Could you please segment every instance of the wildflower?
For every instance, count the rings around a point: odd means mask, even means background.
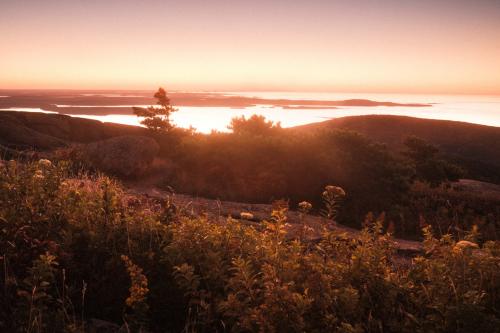
[[[331,195],[340,197],[344,197],[346,194],[344,190],[340,187],[331,185],[329,185],[325,187],[325,191],[323,192],[323,196]]]
[[[149,291],[148,286],[148,282],[147,278],[143,273],[143,269],[136,265],[130,260],[128,256],[122,255],[121,258],[124,262],[131,280],[131,285],[129,289],[130,295],[126,300],[126,304],[132,308],[146,301],[146,297]]]
[[[315,229],[307,225],[304,225],[304,228],[307,233],[314,233],[315,231]]]
[[[44,179],[44,176],[42,171],[40,170],[36,170],[36,171],[33,177],[36,180],[40,180]]]
[[[40,159],[38,162],[39,165],[46,168],[50,168],[52,166],[52,162],[50,160],[46,159]]]
[[[457,254],[466,253],[471,253],[473,249],[477,249],[479,248],[478,244],[469,241],[463,240],[458,242],[457,242],[453,248],[453,252]]]
[[[469,241],[463,240],[461,240],[455,244],[454,249],[464,250],[465,249],[475,249],[479,248],[478,244]]]
[[[298,204],[299,210],[305,213],[312,209],[312,204],[306,201],[303,201]]]
[[[8,165],[9,168],[13,169],[15,168],[17,164],[16,161],[11,159],[12,160],[9,160],[7,165]]]
[[[346,194],[344,190],[340,187],[331,185],[327,185],[322,195],[326,208],[325,214],[328,219],[335,219],[340,205]]]
[[[250,220],[254,219],[254,215],[252,213],[246,212],[241,212],[240,215],[241,219]]]

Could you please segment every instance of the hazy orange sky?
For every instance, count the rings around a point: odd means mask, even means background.
[[[160,85],[179,90],[279,90],[432,93],[477,93],[500,94],[500,0],[394,0],[386,1],[364,0],[298,0],[211,1],[109,0],[0,0],[0,88],[153,89]]]

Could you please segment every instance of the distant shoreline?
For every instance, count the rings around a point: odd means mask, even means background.
[[[5,96],[0,99],[0,109],[19,108],[40,108],[44,110],[68,114],[81,114],[84,106],[86,114],[98,115],[111,114],[123,114],[124,107],[136,105],[154,105],[155,102],[150,93],[142,93],[136,92],[135,94],[115,93],[100,94],[86,93],[50,92],[44,91],[40,92],[20,91]],[[338,107],[375,107],[379,106],[394,107],[432,107],[431,103],[397,103],[389,101],[378,101],[367,99],[326,100],[271,98],[239,96],[217,93],[196,93],[174,92],[169,94],[172,104],[179,107],[219,107],[238,108],[242,109],[257,106],[281,107],[285,109],[334,109]],[[56,105],[65,105],[60,108]]]
[[[212,130],[225,131],[232,118],[257,114],[265,117],[274,122],[280,122],[283,127],[290,127],[319,122],[328,119],[349,116],[379,114],[407,116],[419,118],[458,121],[500,127],[500,97],[468,96],[438,96],[424,95],[348,94],[292,93],[269,92],[260,94],[256,92],[237,93],[185,92],[172,92],[168,94],[172,104],[180,111],[174,113],[172,119],[177,126],[186,128],[193,127],[201,132],[208,133]],[[110,122],[138,125],[140,120],[133,113],[132,106],[146,107],[155,103],[150,91],[26,91],[21,90],[11,91],[0,90],[0,104],[0,110],[43,112],[50,112],[90,118]]]

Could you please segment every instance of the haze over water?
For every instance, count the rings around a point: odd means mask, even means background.
[[[249,93],[250,96],[274,97],[294,99],[302,99],[308,96],[315,98],[336,99],[363,98],[395,102],[405,102],[436,103],[429,107],[400,107],[396,106],[390,107],[383,106],[367,107],[340,107],[333,109],[284,109],[280,107],[266,106],[257,106],[238,109],[223,107],[180,107],[178,112],[173,114],[172,119],[176,125],[185,128],[194,127],[197,131],[207,133],[211,130],[228,131],[228,126],[232,118],[242,116],[249,117],[254,114],[263,115],[266,119],[281,123],[282,127],[290,127],[324,121],[329,119],[347,116],[367,115],[372,114],[409,116],[422,118],[460,121],[492,126],[500,126],[500,96],[436,96],[414,95],[382,95],[378,94],[369,96],[361,94],[341,94],[271,93],[261,93],[257,94]],[[139,125],[139,119],[133,115],[83,116],[82,117],[125,124]]]
[[[178,111],[171,116],[175,125],[185,128],[193,127],[199,132],[208,133],[213,130],[222,131],[229,131],[228,126],[232,118],[242,116],[249,117],[254,114],[262,115],[275,122],[280,122],[283,127],[290,127],[324,121],[334,118],[349,116],[368,115],[372,114],[409,116],[421,118],[459,121],[492,126],[500,126],[500,96],[476,95],[435,95],[401,94],[326,93],[269,92],[230,92],[223,95],[252,97],[271,99],[325,101],[355,99],[365,99],[375,101],[386,101],[398,103],[414,103],[431,104],[431,106],[420,107],[396,106],[354,106],[330,108],[283,108],[279,106],[267,105],[258,105],[247,107],[217,107],[195,106],[178,106]],[[132,104],[128,105],[119,104],[113,105],[85,105],[57,105],[64,108],[79,109],[72,112],[72,116],[130,125],[140,125],[140,119],[132,114]],[[123,109],[123,114],[110,114],[96,115],[86,111],[93,107],[110,108],[118,108]],[[9,110],[44,112],[48,111],[38,108],[13,107]],[[100,94],[107,98],[120,97],[120,95],[110,95]],[[125,96],[135,96],[131,93]]]

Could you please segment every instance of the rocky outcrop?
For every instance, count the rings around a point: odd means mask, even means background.
[[[143,136],[120,136],[88,144],[82,148],[84,159],[90,164],[103,172],[122,177],[136,177],[144,174],[150,167],[154,159],[157,155],[159,151],[159,145],[154,139]]]

